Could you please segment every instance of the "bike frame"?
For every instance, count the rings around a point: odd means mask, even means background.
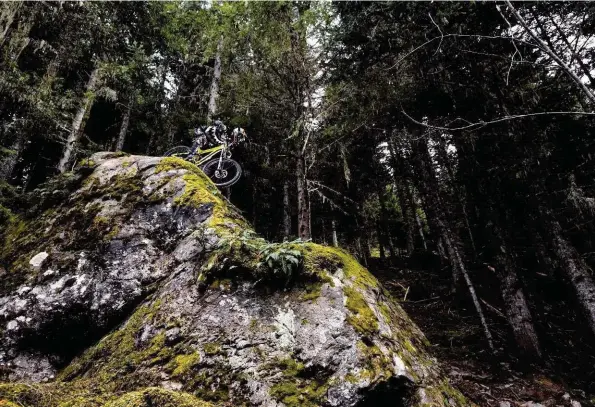
[[[226,151],[227,153],[228,147],[226,143],[209,149],[203,150],[199,148],[195,149],[196,155],[191,159],[197,166],[201,166],[213,158],[218,154],[220,154],[219,161],[219,167],[223,158],[227,156]]]

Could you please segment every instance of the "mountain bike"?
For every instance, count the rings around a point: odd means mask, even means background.
[[[230,149],[238,143],[228,143],[227,137],[221,145],[203,150],[197,146],[193,151],[191,147],[183,146],[177,146],[165,152],[164,156],[169,157],[179,157],[196,165],[219,187],[227,187],[236,183],[242,175],[242,169],[239,163],[231,158],[231,153]]]
[[[230,145],[225,143],[212,148],[208,148],[204,151],[197,147],[194,151],[189,147],[185,146],[177,146],[165,152],[164,157],[178,157],[194,164],[198,167],[219,187],[228,187],[236,183],[242,175],[242,168],[238,162],[231,159]]]

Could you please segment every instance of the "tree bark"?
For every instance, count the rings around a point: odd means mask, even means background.
[[[283,188],[283,224],[284,228],[283,231],[283,236],[284,240],[289,240],[291,235],[291,215],[289,195],[289,183],[285,181]]]
[[[408,254],[411,255],[415,249],[415,207],[409,196],[405,192],[405,188],[409,188],[407,181],[403,175],[404,170],[403,168],[404,164],[402,159],[403,158],[397,155],[397,150],[393,140],[389,138],[388,143],[389,152],[392,159],[393,175],[394,184],[395,184],[403,221],[405,223],[406,233],[406,246]],[[422,239],[425,248],[425,240],[422,233]],[[398,173],[402,174],[400,178],[396,175]]]
[[[423,230],[423,226],[421,222],[421,220],[419,216],[416,211],[414,216],[415,218],[416,224],[417,222],[418,231],[420,235],[424,249],[425,250],[427,251],[428,249],[427,243],[425,237]]]
[[[377,232],[377,237],[379,248],[379,255],[381,259],[385,259],[385,240],[383,234],[381,222],[380,220],[377,220],[376,224]]]
[[[564,238],[560,224],[554,220],[549,223],[550,240],[553,250],[559,262],[560,267],[565,277],[574,289],[576,297],[583,310],[591,331],[595,334],[595,284],[587,266],[572,245]]]
[[[493,339],[490,331],[477,295],[474,288],[473,284],[467,272],[463,262],[457,248],[454,246],[454,252],[456,260],[467,285],[468,289],[477,312],[487,340],[490,350],[495,354],[495,348],[493,343]]]
[[[22,5],[24,1],[17,1],[13,2],[4,2],[0,3],[1,12],[0,13],[0,24],[2,24],[0,34],[0,46],[3,44],[10,28],[14,20],[14,18],[19,9]]]
[[[492,336],[488,326],[480,303],[472,282],[469,276],[447,221],[450,217],[444,210],[444,204],[440,194],[440,190],[434,169],[431,160],[426,139],[421,136],[419,129],[413,129],[412,146],[414,167],[418,173],[417,182],[425,204],[427,217],[431,218],[438,230],[445,244],[451,262],[453,277],[453,286],[455,287],[460,274],[463,276],[483,328],[490,350],[495,353]]]
[[[498,265],[497,273],[501,283],[501,290],[507,318],[513,332],[517,345],[522,352],[524,357],[535,360],[541,359],[542,355],[539,339],[535,330],[528,304],[523,291],[511,257],[506,248],[502,243],[500,253],[496,258]]]
[[[408,201],[407,196],[404,189],[409,186],[404,186],[399,183],[398,182],[396,186],[402,217],[405,224],[406,234],[406,249],[408,254],[411,255],[415,249],[415,214],[413,213],[413,209],[411,205]],[[426,245],[422,230],[422,241],[425,248]]]
[[[339,246],[337,232],[336,225],[336,221],[333,219],[331,223],[332,227],[332,238],[334,248]]]
[[[132,101],[130,101],[126,109],[124,116],[122,120],[121,126],[118,138],[115,149],[115,151],[122,151],[126,138],[127,132],[129,125],[132,107]]]
[[[310,221],[310,210],[306,177],[305,158],[301,156],[297,158],[296,172],[297,190],[298,228],[298,237],[303,240],[307,240],[311,238]]]
[[[221,36],[218,42],[216,55],[215,58],[213,75],[211,83],[209,100],[208,105],[208,118],[209,122],[214,119],[217,112],[217,101],[219,94],[219,87],[221,75],[221,56],[223,45],[223,36]]]
[[[9,149],[11,151],[8,156],[4,157],[0,161],[0,180],[8,181],[12,175],[12,174],[24,147],[24,137],[20,132]]]
[[[99,68],[97,65],[91,73],[85,89],[85,94],[82,99],[81,104],[74,118],[71,126],[71,130],[66,143],[63,154],[59,162],[58,167],[60,174],[65,172],[70,161],[76,144],[80,137],[81,132],[84,126],[84,122],[93,103],[94,99],[94,93],[99,77]]]
[[[19,21],[17,25],[16,29],[14,29],[9,38],[8,47],[11,60],[16,63],[24,50],[29,44],[31,40],[30,35],[31,30],[33,27],[33,22],[29,20],[25,19],[25,21]]]

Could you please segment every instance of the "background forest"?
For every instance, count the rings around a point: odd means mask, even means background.
[[[71,170],[75,164],[95,151],[122,151],[132,154],[159,155],[173,146],[192,143],[192,128],[215,117],[246,129],[250,141],[233,153],[246,172],[228,195],[263,237],[275,241],[298,238],[347,248],[373,270],[400,281],[404,302],[439,297],[439,308],[457,313],[440,339],[465,349],[461,357],[508,363],[529,371],[545,369],[588,392],[594,392],[595,286],[592,269],[595,264],[595,117],[595,6],[588,2],[547,3],[289,2],[0,2],[0,223],[23,210],[20,195],[39,187],[53,175]],[[463,329],[464,336],[448,335],[449,330]]]

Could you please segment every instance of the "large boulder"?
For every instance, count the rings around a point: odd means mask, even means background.
[[[448,385],[430,354],[423,334],[369,272],[343,250],[299,242],[270,244],[257,236],[237,211],[197,167],[178,159],[98,153],[80,165],[76,171],[53,180],[31,198],[32,209],[13,219],[5,230],[0,254],[4,270],[0,276],[0,378],[0,404],[49,407],[190,406],[469,406],[459,392]]]

